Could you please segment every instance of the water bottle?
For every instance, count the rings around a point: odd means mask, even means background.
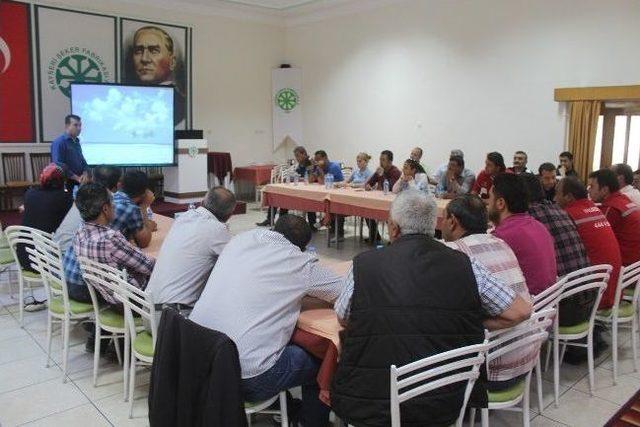
[[[285,184],[289,184],[290,180],[290,178],[289,174],[285,174],[284,179]]]
[[[149,207],[147,207],[146,214],[148,220],[152,220],[153,218],[153,212],[151,208]]]
[[[299,176],[298,174],[294,172],[293,175],[293,182],[294,186],[297,186],[299,181]]]
[[[389,192],[389,182],[386,178],[383,183],[383,191],[386,196]]]
[[[188,210],[195,210],[196,208],[196,207],[195,203],[191,202],[188,207]]]
[[[316,258],[317,258],[317,251],[315,246],[307,246],[306,251],[308,254]]]
[[[307,185],[309,182],[309,178],[307,169],[306,171],[305,169],[304,180],[305,185]]]

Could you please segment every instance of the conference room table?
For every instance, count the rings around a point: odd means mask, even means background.
[[[380,221],[387,221],[391,205],[397,194],[390,192],[386,194],[381,191],[366,191],[362,188],[342,187],[328,189],[323,185],[315,183],[311,184],[301,183],[288,183],[268,184],[263,189],[263,206],[271,208],[280,208],[310,212],[324,212],[327,216],[332,215],[355,216]],[[449,199],[436,199],[437,209],[436,229],[440,229],[445,209],[449,202]]]

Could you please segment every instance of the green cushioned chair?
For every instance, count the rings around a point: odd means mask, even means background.
[[[635,290],[636,289],[632,287],[628,287],[623,290],[623,296],[633,297]]]
[[[102,325],[114,328],[124,328],[124,316],[110,309],[106,309],[101,311],[100,310],[99,319]],[[137,326],[142,326],[142,318],[138,317],[134,317],[134,321]]]
[[[153,357],[154,355],[152,335],[145,331],[141,331],[143,332],[138,333],[134,342],[133,343],[133,348],[140,354],[149,357]]]
[[[0,265],[6,265],[14,263],[15,261],[11,252],[10,249],[6,248],[2,248],[1,250],[0,248]]]
[[[619,305],[618,314],[619,317],[630,317],[634,315],[634,312],[632,303],[627,301],[621,301]],[[597,317],[609,317],[612,313],[612,309],[597,310]]]
[[[559,329],[559,333],[563,335],[567,335],[578,334],[583,333],[589,329],[589,323],[590,322],[586,321],[585,322],[574,325],[568,326],[560,326]]]
[[[93,305],[90,303],[85,303],[74,300],[69,297],[69,301],[70,309],[71,313],[76,315],[81,314],[85,314],[89,313],[93,311]],[[53,313],[60,314],[64,314],[64,304],[62,298],[54,298],[49,301],[49,308]]]
[[[488,392],[488,401],[491,403],[499,403],[512,401],[524,393],[525,381],[524,379],[507,389],[495,392]]]
[[[21,273],[23,276],[23,277],[31,279],[40,279],[40,274],[36,272],[29,271],[22,268]]]

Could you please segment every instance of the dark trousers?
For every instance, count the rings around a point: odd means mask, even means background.
[[[316,223],[317,219],[317,215],[316,212],[307,212],[307,218],[310,225],[312,226]],[[267,221],[271,221],[273,215],[273,219],[275,223],[275,220],[276,208],[272,207],[270,207],[267,212]],[[283,215],[288,214],[288,209],[279,208],[279,215]]]
[[[67,288],[69,297],[74,300],[85,303],[90,303],[92,302],[90,294],[87,285],[78,285],[67,283]]]
[[[330,221],[330,234],[335,234],[336,218],[337,216],[337,220],[338,234],[340,236],[344,236],[344,230],[345,216],[341,215],[332,215]]]
[[[265,372],[255,377],[242,380],[242,385],[246,400],[255,402],[265,400],[277,395],[281,391],[298,386],[302,386],[302,405],[300,415],[300,422],[306,427],[326,427],[329,420],[330,408],[319,400],[319,388],[316,378],[320,365],[320,361],[297,345],[290,344],[285,347],[284,351],[274,366]]]

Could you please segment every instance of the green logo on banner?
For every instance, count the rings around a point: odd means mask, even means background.
[[[285,112],[287,113],[291,111],[298,105],[299,101],[299,97],[297,93],[294,89],[288,88],[284,88],[277,92],[275,97],[276,105]]]
[[[76,47],[72,47],[63,49],[50,59],[48,66],[48,85],[51,90],[59,90],[66,97],[70,98],[70,84],[73,82],[79,82],[98,83],[108,81],[111,76],[101,57],[89,49]]]

